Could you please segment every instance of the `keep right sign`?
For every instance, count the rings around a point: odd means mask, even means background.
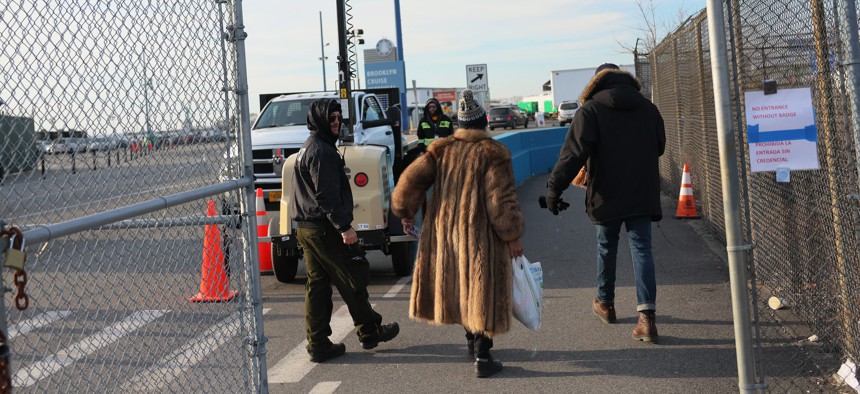
[[[467,88],[475,92],[488,92],[488,87],[487,64],[479,64],[477,65],[466,65],[467,81]]]

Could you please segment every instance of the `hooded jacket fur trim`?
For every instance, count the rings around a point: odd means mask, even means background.
[[[633,75],[626,71],[614,69],[604,69],[593,77],[585,87],[580,97],[579,101],[582,105],[587,101],[592,99],[595,94],[600,91],[605,89],[605,85],[608,80],[617,78],[617,76],[624,76],[629,77],[631,84],[637,91],[641,91],[641,83]]]
[[[505,146],[491,138],[485,129],[458,129],[452,137],[439,139],[429,145],[426,153],[406,168],[393,192],[392,205],[395,214],[404,218],[414,218],[432,189],[426,207],[415,268],[410,303],[410,318],[436,325],[459,324],[469,331],[490,337],[510,330],[512,299],[512,265],[507,243],[522,236],[525,228],[516,193],[516,186],[510,154]]]

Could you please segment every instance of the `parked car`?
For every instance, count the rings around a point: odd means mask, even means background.
[[[497,107],[491,108],[487,116],[490,130],[493,130],[497,127],[509,128],[514,129],[519,126],[528,127],[529,120],[523,111],[516,107],[508,107]]]
[[[70,138],[61,138],[54,141],[49,148],[51,153],[55,154],[60,153],[72,153],[87,152],[87,140],[84,138],[68,137]]]
[[[48,140],[38,140],[40,141],[36,141],[36,148],[38,153],[41,154],[51,153],[51,149],[52,141]]]
[[[559,126],[564,126],[571,123],[576,112],[579,108],[579,104],[576,102],[564,102],[559,106],[558,111],[558,116]]]
[[[87,144],[87,149],[91,151],[103,151],[101,150],[110,151],[115,149],[118,147],[118,143],[115,139],[107,137],[94,137],[96,138],[91,138]]]

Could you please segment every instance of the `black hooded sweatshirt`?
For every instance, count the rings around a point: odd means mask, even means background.
[[[310,135],[298,153],[290,187],[291,193],[291,218],[296,221],[298,227],[324,228],[333,225],[340,233],[350,230],[353,219],[353,197],[345,170],[345,164],[336,147],[337,137],[331,133],[328,118],[331,113],[341,111],[340,105],[333,99],[323,99],[312,102],[308,112],[307,125]]]
[[[549,191],[559,194],[569,186],[571,181],[587,160],[588,182],[585,205],[586,211],[593,223],[598,224],[639,216],[649,216],[655,221],[662,219],[660,199],[659,157],[664,153],[666,140],[663,120],[656,106],[640,94],[638,81],[630,74],[621,70],[604,70],[594,76],[583,92],[580,101],[584,104],[575,115],[547,185]]]

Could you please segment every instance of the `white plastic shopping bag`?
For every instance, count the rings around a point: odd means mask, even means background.
[[[513,316],[531,330],[537,331],[540,326],[541,322],[542,284],[542,269],[539,262],[532,264],[523,256],[512,258],[513,272]],[[540,278],[539,282],[536,278]]]

